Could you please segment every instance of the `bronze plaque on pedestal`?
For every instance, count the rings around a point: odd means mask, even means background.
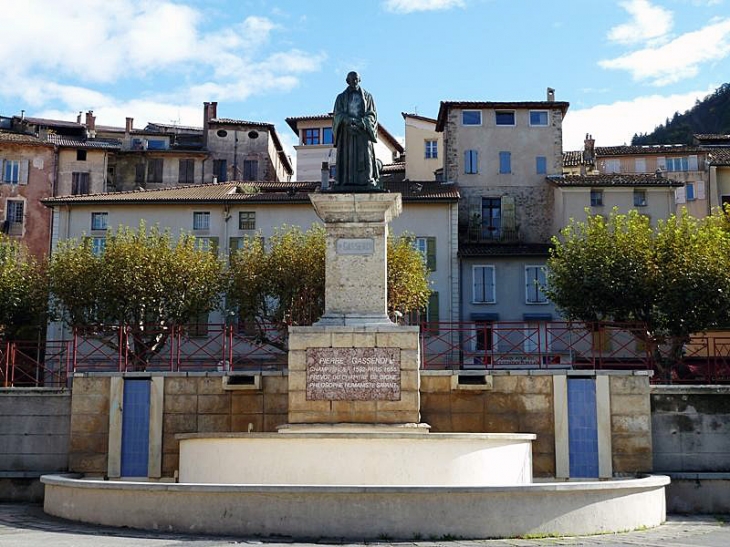
[[[401,396],[401,371],[400,348],[308,348],[306,352],[306,400],[398,401]]]

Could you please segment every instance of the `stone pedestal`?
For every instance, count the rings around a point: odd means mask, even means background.
[[[289,401],[288,424],[393,424],[416,423],[420,422],[419,373],[420,359],[418,326],[375,325],[371,326],[329,326],[289,327]]]
[[[401,194],[312,194],[310,198],[317,214],[325,222],[326,236],[325,314],[316,325],[393,325],[387,315],[387,247],[388,223],[400,214],[402,209]]]

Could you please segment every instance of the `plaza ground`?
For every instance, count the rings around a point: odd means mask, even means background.
[[[52,545],[56,547],[171,547],[175,546],[206,547],[233,545],[285,545],[289,546],[324,545],[315,538],[308,541],[295,542],[290,538],[252,538],[200,536],[140,531],[123,528],[102,527],[67,521],[45,515],[40,505],[24,504],[0,504],[0,544],[4,547],[36,547],[40,545]],[[616,534],[582,537],[490,540],[463,540],[447,538],[416,538],[412,541],[394,541],[370,542],[369,545],[385,545],[426,547],[453,546],[538,546],[573,545],[685,547],[691,546],[724,547],[730,544],[730,526],[724,522],[726,517],[670,515],[664,525],[653,529]],[[349,545],[366,545],[363,543],[345,543]]]

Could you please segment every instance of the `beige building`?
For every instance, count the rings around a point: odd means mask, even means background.
[[[405,124],[405,141],[406,145],[405,168],[405,178],[409,180],[420,181],[437,180],[436,173],[443,165],[443,133],[435,131],[437,120],[419,115],[402,112]]]
[[[706,153],[706,157],[708,184],[709,189],[708,194],[710,208],[723,207],[730,202],[730,135],[714,134],[697,134],[695,139]]]
[[[196,236],[202,244],[216,250],[223,259],[242,244],[244,238],[254,236],[271,237],[276,229],[286,226],[298,226],[305,229],[319,222],[308,196],[316,190],[318,183],[286,183],[265,182],[257,184],[225,183],[166,189],[50,198],[43,201],[53,212],[53,249],[62,239],[91,237],[98,252],[103,252],[107,229],[122,226],[136,227],[143,218],[148,225],[157,225],[171,230],[173,234],[188,232]],[[456,234],[458,191],[454,185],[442,185],[434,182],[425,184],[395,183],[388,186],[390,191],[402,193],[403,199],[403,213],[390,224],[392,234],[408,233],[416,238],[415,243],[422,252],[432,272],[430,278],[434,292],[427,312],[429,321],[458,321],[458,271]],[[222,317],[211,315],[211,323],[222,322]],[[61,336],[57,325],[54,336]]]
[[[567,175],[548,177],[549,181],[554,188],[554,221],[551,233],[557,233],[572,220],[585,220],[587,213],[607,216],[616,208],[619,213],[626,213],[634,209],[651,219],[653,225],[660,219],[665,219],[675,212],[675,192],[683,186],[682,182],[668,178],[661,174],[611,174]]]
[[[332,128],[333,118],[332,113],[328,114],[285,118],[287,123],[298,138],[298,144],[294,147],[297,154],[297,166],[296,181],[322,181],[322,166],[325,161],[330,169],[330,178],[333,178],[336,161],[336,152],[333,142]],[[400,158],[404,151],[403,147],[391,133],[384,128],[382,124],[378,124],[378,141],[375,145],[375,156],[385,165],[393,163]]]

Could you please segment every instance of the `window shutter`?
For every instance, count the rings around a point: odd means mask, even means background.
[[[428,308],[428,315],[427,320],[429,323],[429,331],[433,334],[438,334],[439,312],[439,294],[437,291],[433,291],[429,297]]]
[[[666,158],[664,157],[657,157],[656,162],[657,160],[657,169],[659,169],[663,171],[667,171]]]
[[[427,267],[431,272],[436,271],[436,237],[426,237],[426,263]]]
[[[26,185],[28,184],[29,170],[29,160],[20,160],[19,184]]]
[[[686,194],[685,189],[684,187],[680,187],[675,190],[675,203],[679,204],[683,204],[686,203]]]
[[[229,257],[233,255],[237,251],[243,247],[244,239],[243,237],[229,237]]]
[[[506,174],[511,173],[511,153],[509,152],[503,151],[499,153],[499,174]]]
[[[702,200],[706,199],[704,181],[697,181],[695,184],[696,194],[696,198],[700,200]]]
[[[514,238],[516,229],[516,208],[514,198],[515,197],[506,195],[501,197],[501,225],[505,239]]]
[[[696,171],[699,170],[698,165],[698,156],[696,155],[690,155],[688,158],[688,170],[692,171]]]
[[[4,159],[0,159],[0,182],[4,182],[5,180],[5,161]]]

